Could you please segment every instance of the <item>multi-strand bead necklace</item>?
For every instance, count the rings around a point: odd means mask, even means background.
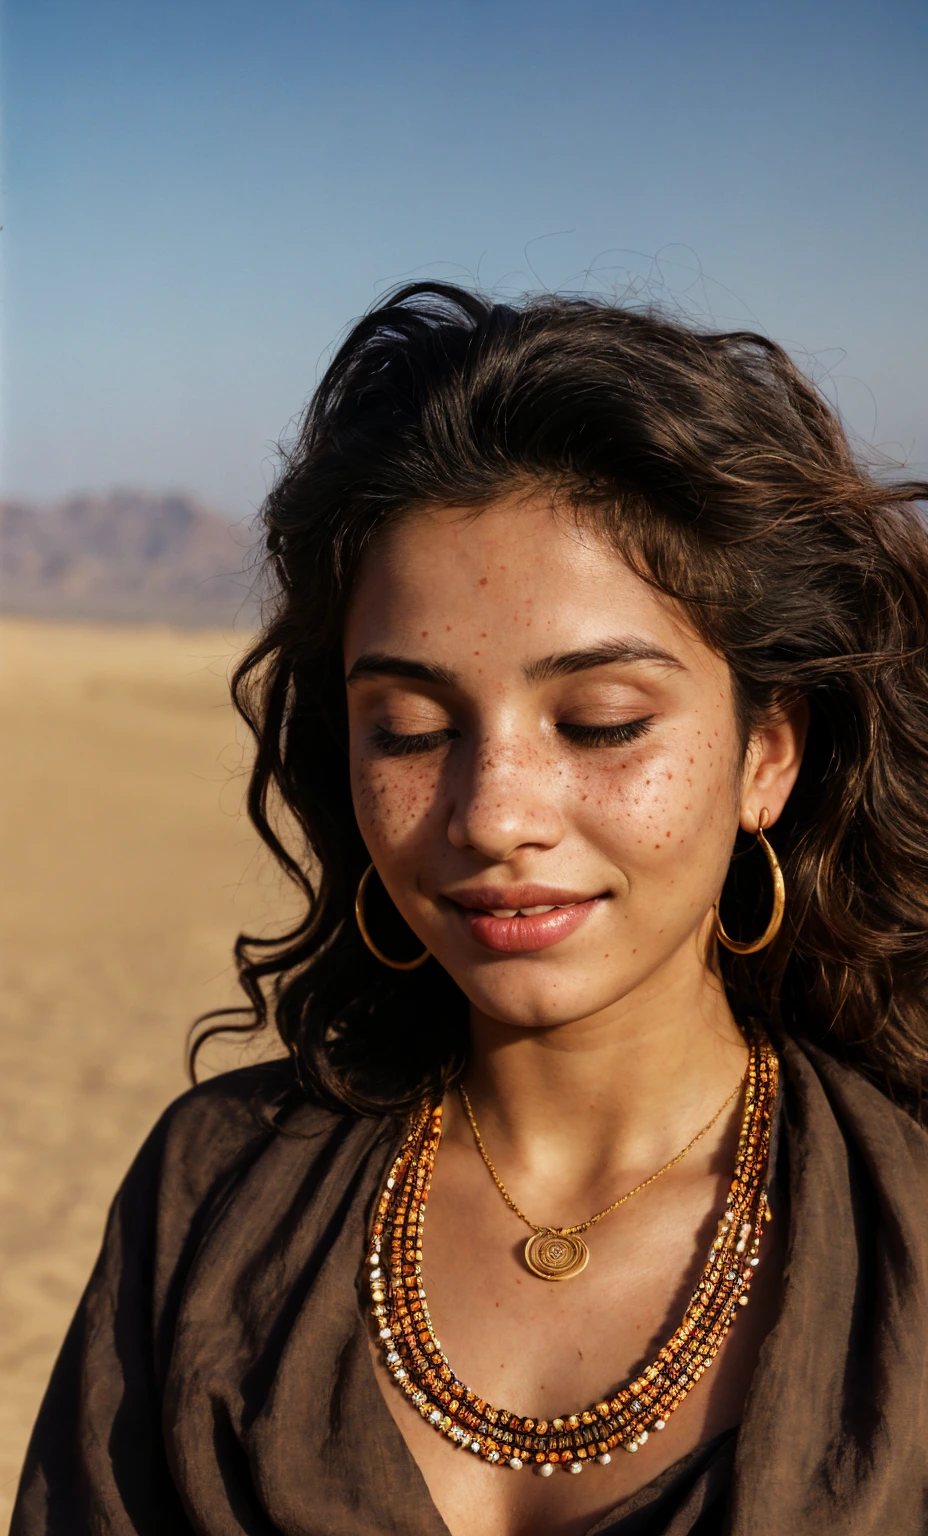
[[[388,1372],[425,1420],[453,1443],[489,1463],[518,1470],[530,1465],[547,1477],[559,1466],[576,1475],[590,1462],[608,1463],[617,1448],[636,1453],[654,1431],[660,1431],[713,1361],[740,1307],[746,1306],[757,1263],[764,1221],[770,1219],[766,1188],[772,1118],[777,1095],[778,1063],[774,1050],[762,1036],[751,1040],[742,1119],[733,1180],[704,1269],[679,1327],[650,1364],[630,1383],[590,1407],[545,1421],[495,1408],[457,1378],[441,1348],[431,1323],[422,1276],[423,1230],[430,1185],[442,1130],[441,1105],[420,1111],[389,1173],[376,1209],[366,1267],[375,1327]]]

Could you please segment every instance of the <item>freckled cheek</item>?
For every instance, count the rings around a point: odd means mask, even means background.
[[[352,762],[351,778],[354,807],[360,831],[371,850],[387,852],[404,846],[424,834],[434,816],[439,790],[439,776],[435,769],[417,761],[373,760],[360,759]]]
[[[608,764],[593,763],[575,776],[573,798],[577,820],[585,836],[615,857],[618,863],[658,866],[672,853],[676,861],[686,856],[687,848],[701,845],[701,834],[719,818],[728,819],[730,795],[721,762],[702,764],[686,757],[654,760],[619,757]]]

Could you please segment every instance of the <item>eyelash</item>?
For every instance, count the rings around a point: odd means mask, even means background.
[[[643,717],[636,720],[613,725],[586,726],[562,723],[557,726],[558,731],[573,743],[587,747],[597,747],[626,745],[642,736],[649,730],[653,717]]]
[[[626,745],[644,735],[650,727],[652,717],[644,717],[640,719],[613,725],[588,726],[564,723],[557,725],[557,730],[575,745],[591,748]],[[459,732],[449,729],[417,734],[402,734],[392,732],[383,727],[377,727],[373,734],[373,744],[383,755],[397,757],[427,753],[434,750],[459,736]]]
[[[433,750],[458,736],[458,732],[448,729],[419,734],[400,734],[392,732],[383,727],[376,727],[372,739],[375,746],[383,755],[397,757],[425,753]]]

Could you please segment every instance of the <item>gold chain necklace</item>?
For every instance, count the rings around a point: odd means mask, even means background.
[[[747,1073],[708,1122],[677,1154],[651,1175],[584,1222],[569,1226],[540,1225],[532,1222],[518,1206],[506,1188],[487,1151],[479,1131],[471,1103],[463,1084],[459,1084],[459,1092],[478,1150],[500,1193],[508,1206],[535,1234],[525,1243],[524,1256],[528,1269],[541,1279],[557,1281],[573,1278],[586,1268],[589,1258],[589,1248],[579,1235],[622,1206],[679,1163],[710,1131],[743,1088]]]
[[[757,1265],[764,1223],[771,1219],[766,1190],[771,1128],[776,1103],[779,1063],[770,1043],[760,1035],[752,1040],[734,1174],[719,1223],[697,1286],[674,1333],[635,1379],[589,1407],[547,1420],[527,1417],[493,1406],[458,1379],[440,1345],[431,1322],[422,1273],[424,1225],[431,1180],[442,1131],[442,1105],[424,1107],[414,1120],[402,1148],[392,1164],[375,1210],[365,1269],[375,1333],[391,1378],[425,1420],[453,1445],[491,1464],[518,1470],[530,1465],[545,1478],[559,1466],[575,1475],[591,1462],[608,1463],[617,1448],[636,1453],[669,1419],[710,1366],[739,1310],[746,1306]]]

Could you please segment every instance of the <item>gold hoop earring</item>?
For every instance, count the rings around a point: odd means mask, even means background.
[[[769,819],[769,811],[764,806],[760,813],[757,832],[757,841],[766,855],[773,885],[773,904],[770,918],[764,931],[758,939],[748,942],[735,941],[726,935],[717,907],[716,911],[715,934],[719,942],[730,951],[740,955],[748,955],[759,951],[768,946],[778,934],[782,923],[785,909],[785,885],[781,867],[774,851],[764,835],[764,829]]]
[[[419,957],[409,961],[398,961],[389,958],[373,943],[367,928],[363,911],[363,901],[367,885],[374,868],[372,862],[363,873],[357,891],[354,908],[357,925],[363,941],[366,946],[378,961],[391,968],[400,971],[411,971],[420,967],[429,957],[430,953],[426,948]]]

